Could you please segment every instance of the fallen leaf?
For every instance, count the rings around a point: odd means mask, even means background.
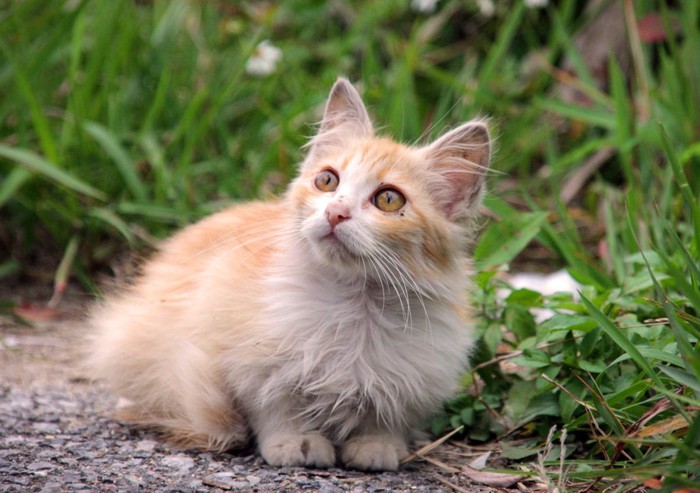
[[[689,425],[688,421],[682,416],[676,416],[670,418],[643,428],[631,436],[642,437],[642,438],[660,434],[670,433],[688,427]]]
[[[462,467],[462,473],[470,479],[476,482],[491,486],[507,488],[515,484],[525,477],[520,475],[505,473],[499,473],[484,471],[480,471],[469,466],[466,465]]]
[[[645,487],[653,489],[660,489],[663,487],[663,483],[661,479],[659,478],[649,478],[644,481],[643,484]]]

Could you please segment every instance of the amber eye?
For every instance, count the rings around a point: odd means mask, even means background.
[[[379,191],[373,198],[372,203],[379,209],[385,212],[395,212],[402,208],[406,204],[406,199],[404,195],[395,189],[387,188]]]
[[[327,192],[331,192],[336,190],[338,186],[339,182],[339,178],[333,171],[329,170],[324,170],[319,173],[316,177],[314,183],[317,189],[321,191]]]

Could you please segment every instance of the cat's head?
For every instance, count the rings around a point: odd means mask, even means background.
[[[296,180],[291,184],[288,195],[297,215],[300,233],[316,259],[343,272],[360,272],[369,277],[404,274],[416,278],[454,267],[457,260],[462,257],[469,232],[467,225],[475,215],[483,192],[484,175],[488,168],[491,148],[488,129],[483,121],[472,121],[450,131],[432,143],[421,147],[413,147],[376,137],[366,109],[358,93],[346,79],[339,79],[331,90],[319,132],[308,145],[309,151]]]

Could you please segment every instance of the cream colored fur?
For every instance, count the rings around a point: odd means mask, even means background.
[[[336,461],[336,447],[345,466],[368,470],[396,469],[407,452],[408,436],[454,392],[473,343],[467,296],[470,268],[465,252],[490,153],[488,131],[481,121],[467,123],[425,147],[408,147],[376,136],[360,96],[348,82],[340,78],[331,92],[319,133],[310,143],[308,156],[285,196],[278,200],[235,206],[187,228],[164,243],[133,286],[108,299],[93,311],[90,362],[96,376],[106,380],[117,394],[132,401],[125,415],[135,422],[158,427],[182,443],[219,450],[240,447],[253,437],[264,459],[272,465],[332,466]],[[389,186],[407,198],[399,212],[383,212],[374,205],[374,194]],[[323,193],[313,182],[322,170],[332,170],[339,178],[337,189]],[[338,224],[332,225],[330,215],[339,209]]]

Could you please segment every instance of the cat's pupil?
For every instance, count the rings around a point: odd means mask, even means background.
[[[375,194],[372,202],[377,208],[385,212],[396,212],[404,206],[406,202],[405,196],[400,192],[394,189],[384,189]]]
[[[323,170],[315,177],[314,183],[317,189],[324,192],[329,192],[334,191],[338,188],[339,179],[336,173],[330,170]]]

